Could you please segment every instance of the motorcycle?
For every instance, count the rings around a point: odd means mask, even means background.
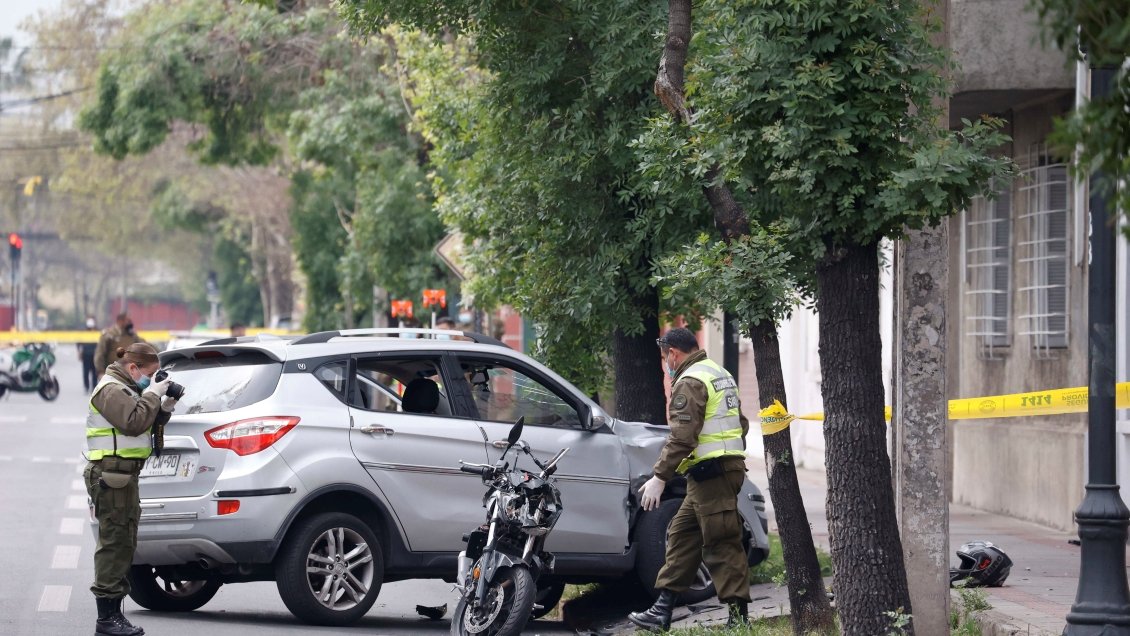
[[[60,388],[57,378],[50,372],[56,360],[51,344],[42,343],[29,343],[14,352],[11,356],[10,368],[6,371],[0,369],[0,397],[4,396],[8,391],[25,393],[36,392],[46,401],[53,401],[58,397]]]
[[[480,475],[489,489],[484,497],[486,523],[462,537],[468,547],[459,553],[456,586],[460,596],[451,624],[451,635],[483,634],[487,636],[508,636],[521,634],[533,611],[539,578],[553,570],[555,557],[544,550],[544,542],[563,511],[559,491],[550,477],[556,472],[557,464],[569,449],[565,447],[544,465],[530,450],[529,445],[522,441],[523,419],[519,418],[509,433],[507,447],[494,465],[461,462],[460,471]],[[512,467],[505,459],[514,447],[528,455],[541,471],[537,473],[518,468],[518,455]]]

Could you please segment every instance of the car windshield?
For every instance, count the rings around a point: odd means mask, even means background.
[[[237,409],[259,402],[272,394],[279,381],[283,368],[282,364],[257,351],[248,351],[229,356],[220,355],[195,357],[191,359],[177,359],[166,366],[172,380],[185,387],[185,394],[179,401],[176,413],[181,414],[211,413]]]

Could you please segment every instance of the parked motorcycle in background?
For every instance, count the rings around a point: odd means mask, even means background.
[[[29,343],[7,355],[0,351],[0,398],[10,391],[24,393],[37,392],[44,400],[53,401],[58,397],[60,388],[57,378],[50,372],[56,361],[52,346],[46,343]]]
[[[562,513],[560,494],[550,477],[555,473],[557,464],[569,449],[563,449],[546,463],[540,462],[521,438],[524,419],[518,419],[508,435],[508,445],[494,466],[461,462],[461,471],[480,475],[488,488],[484,501],[486,523],[463,537],[468,546],[459,554],[456,584],[460,597],[451,622],[451,635],[483,634],[487,636],[508,636],[521,634],[534,609],[539,578],[553,570],[554,556],[543,549],[547,536]],[[519,455],[515,455],[513,468],[505,459],[514,447],[530,457],[540,470],[537,474],[517,467]]]

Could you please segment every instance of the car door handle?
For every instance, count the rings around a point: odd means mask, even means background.
[[[360,432],[368,434],[383,434],[387,436],[390,436],[394,434],[394,429],[379,425],[367,425],[360,428]]]

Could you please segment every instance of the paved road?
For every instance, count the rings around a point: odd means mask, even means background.
[[[0,399],[0,537],[0,604],[0,635],[51,635],[92,634],[95,609],[88,588],[92,579],[93,542],[88,523],[87,497],[80,474],[84,466],[81,456],[86,395],[82,389],[80,368],[70,346],[62,345],[56,370],[62,386],[59,400],[47,404],[36,394],[13,394]],[[299,624],[285,608],[272,583],[245,583],[224,586],[213,600],[200,610],[184,614],[162,614],[145,611],[127,599],[127,615],[150,635],[207,633],[215,636],[287,633],[348,634],[363,632],[381,634],[447,633],[449,621],[428,622],[416,616],[415,605],[456,604],[450,585],[439,581],[405,581],[386,585],[367,617],[351,628],[317,628]],[[527,633],[570,634],[559,622],[541,621],[531,625]]]

